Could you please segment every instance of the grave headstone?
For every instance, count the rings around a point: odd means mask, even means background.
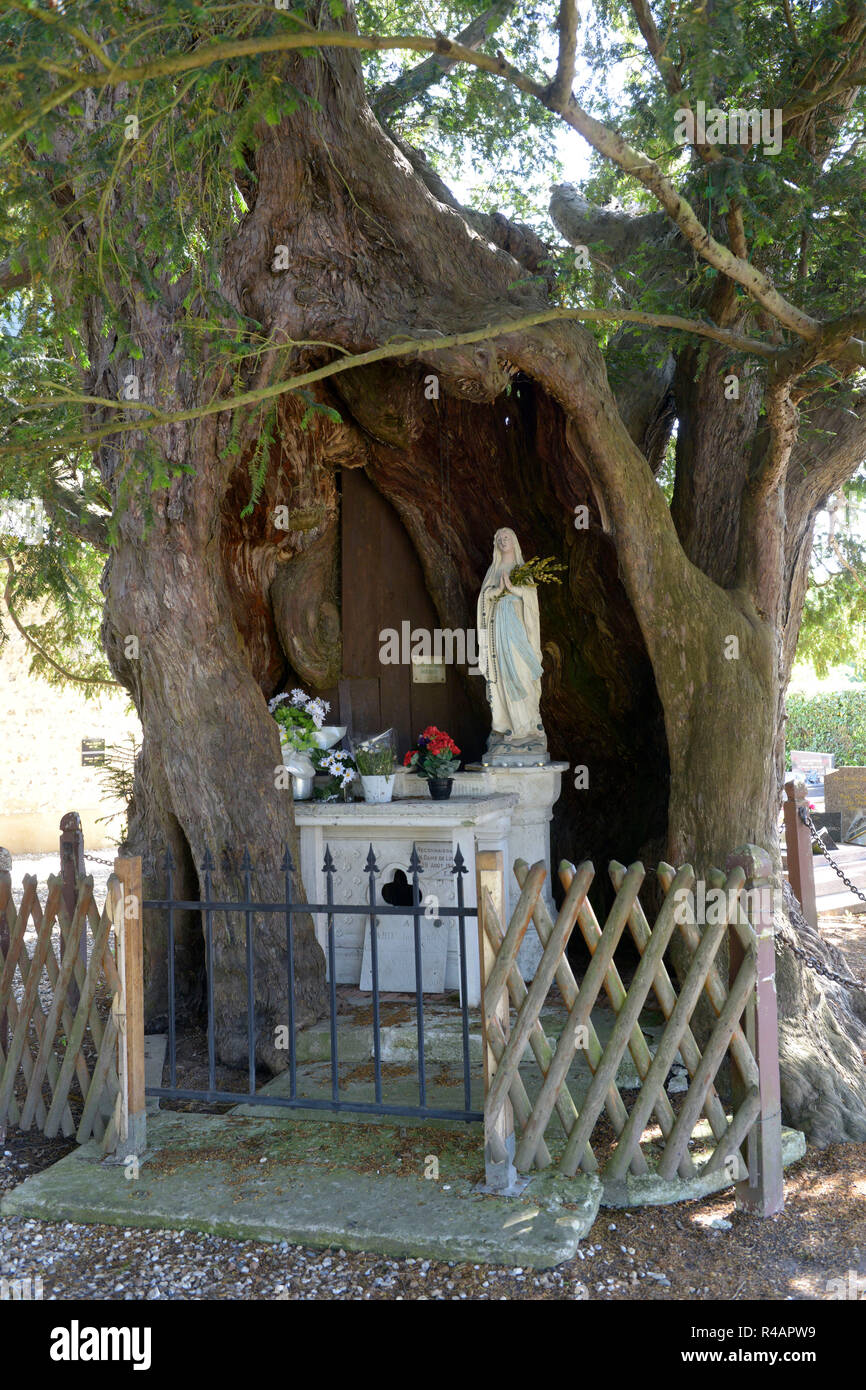
[[[824,788],[825,810],[840,813],[841,819],[841,842],[847,843],[849,839],[849,829],[854,818],[866,805],[866,767],[852,766],[846,766],[827,771],[825,775]]]
[[[841,811],[820,812],[816,811],[811,813],[811,816],[816,828],[819,832],[826,831],[830,838],[824,842],[829,849],[841,842]]]
[[[866,812],[862,807],[857,809],[847,831],[845,839],[846,843],[861,846],[866,845]]]

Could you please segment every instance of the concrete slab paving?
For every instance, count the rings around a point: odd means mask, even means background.
[[[463,1045],[460,1011],[456,1004],[425,999],[424,1014],[425,1058],[428,1065],[462,1065]],[[382,1062],[412,1064],[417,1058],[417,1029],[414,1000],[406,1002],[389,1001],[383,1007],[380,1034],[380,1051]],[[373,1057],[373,1033],[369,995],[360,995],[344,999],[345,1013],[339,1016],[338,1052],[341,1063],[361,1063]],[[297,1039],[297,1059],[300,1064],[330,1061],[330,1023],[324,1020],[299,1032]],[[551,1044],[554,1048],[567,1018],[567,1011],[561,1005],[547,1004],[542,1010],[540,1021]],[[479,1010],[469,1010],[469,1052],[471,1066],[482,1064],[481,1026]],[[637,1088],[640,1084],[630,1052],[626,1052],[619,1065],[616,1080],[621,1089]],[[593,1019],[602,1047],[606,1046],[616,1020],[612,1011],[601,1008],[594,1012]],[[663,1025],[644,1013],[641,1024],[652,1057]],[[592,1077],[583,1052],[577,1052],[569,1076],[580,1084]],[[525,1063],[530,1070],[535,1064],[530,1052]]]
[[[98,1145],[89,1144],[11,1190],[0,1205],[3,1215],[123,1226],[186,1229],[232,1237],[453,1261],[545,1269],[570,1259],[595,1219],[603,1189],[597,1177],[580,1175],[562,1193],[533,1178],[518,1199],[484,1195],[477,1192],[478,1135],[394,1128],[387,1136],[380,1126],[344,1126],[338,1123],[162,1113],[148,1118],[149,1151],[138,1168],[100,1161]],[[405,1168],[389,1172],[376,1171],[385,1153],[393,1170],[402,1144],[406,1157]]]

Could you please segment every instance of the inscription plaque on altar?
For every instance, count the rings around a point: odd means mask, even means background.
[[[423,891],[425,880],[429,878],[443,879],[453,881],[452,871],[455,852],[451,843],[446,841],[432,841],[428,842],[416,842],[416,847],[422,870],[418,881]]]
[[[378,982],[380,991],[415,992],[416,983],[413,918],[391,917],[377,917]],[[420,950],[423,993],[440,993],[444,991],[448,936],[448,928],[445,921],[435,918],[428,918],[422,915],[420,919]],[[372,990],[371,928],[368,919],[365,931],[360,982],[360,990]]]

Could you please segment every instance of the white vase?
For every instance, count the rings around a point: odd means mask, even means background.
[[[391,802],[396,773],[387,776],[377,775],[361,775],[365,803],[378,804]]]

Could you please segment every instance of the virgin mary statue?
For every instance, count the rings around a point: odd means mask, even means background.
[[[483,762],[489,764],[532,765],[548,762],[546,735],[541,722],[540,707],[542,666],[538,596],[536,586],[514,586],[510,581],[510,572],[524,561],[514,530],[503,528],[495,533],[493,561],[485,576],[478,600],[477,617],[479,644],[479,668],[485,677],[487,697],[492,713],[492,728]]]

